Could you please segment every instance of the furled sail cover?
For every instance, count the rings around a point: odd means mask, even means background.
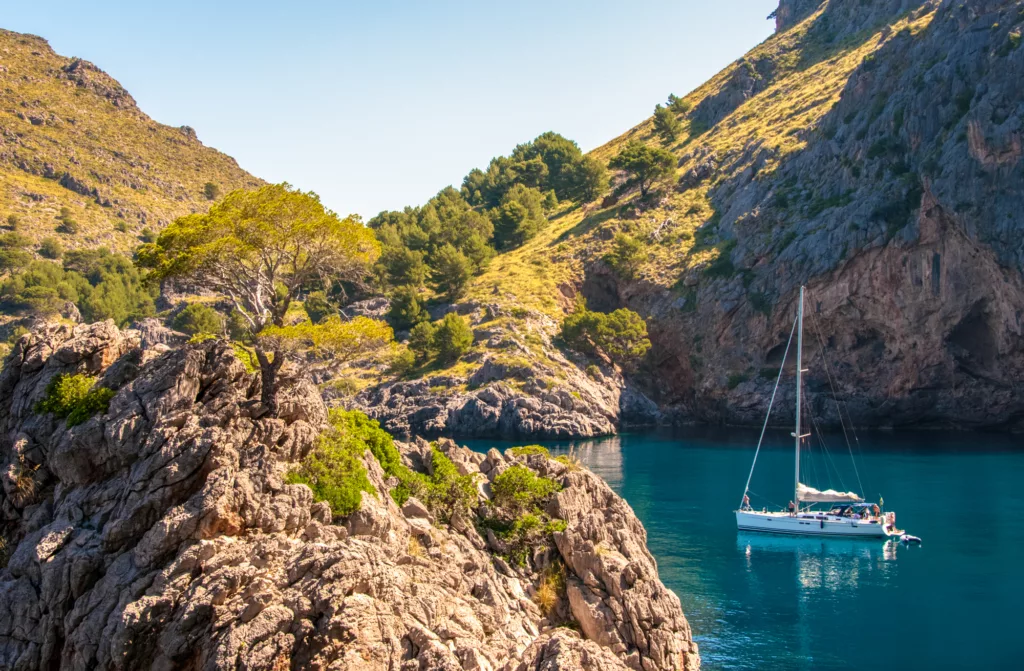
[[[820,491],[799,482],[798,491],[799,501],[821,503],[862,502],[863,498],[852,492],[841,492],[831,489]]]

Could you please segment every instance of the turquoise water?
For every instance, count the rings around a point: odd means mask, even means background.
[[[894,547],[881,541],[805,539],[736,532],[734,514],[749,470],[757,433],[744,430],[694,429],[680,435],[631,435],[576,443],[577,455],[630,503],[648,531],[648,542],[664,582],[678,594],[700,647],[705,669],[1024,669],[1024,635],[1019,631],[1024,601],[1024,451],[1020,437],[980,434],[929,433],[861,435],[860,476],[871,499],[882,493],[887,508],[897,512],[899,526],[924,539],[921,547]],[[792,496],[792,448],[787,433],[771,434],[759,460],[751,490],[784,505]],[[847,488],[858,489],[843,438],[831,437],[832,457]],[[824,457],[810,463],[824,481]],[[570,443],[548,443],[553,453],[564,453]],[[510,444],[477,441],[470,444],[476,449]],[[755,508],[766,504],[764,498],[752,497]]]

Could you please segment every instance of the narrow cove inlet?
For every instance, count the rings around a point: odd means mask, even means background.
[[[588,441],[544,443],[556,455],[571,451],[626,499],[644,525],[663,582],[680,597],[706,669],[1016,668],[1024,649],[1024,640],[1005,636],[1005,622],[1016,617],[1024,576],[1015,568],[1024,549],[1024,493],[1018,479],[1024,468],[1024,450],[1014,436],[962,433],[862,433],[865,492],[900,510],[900,521],[924,539],[922,545],[909,547],[894,541],[787,537],[736,531],[733,516],[759,433],[753,429],[692,428],[676,433],[639,433]],[[784,506],[791,495],[792,439],[787,432],[769,430],[751,489]],[[488,449],[495,441],[469,441],[473,449]]]
[[[10,3],[0,20],[0,671],[697,671],[1024,670],[1024,439],[1024,0],[723,0],[704,2],[337,3],[300,1],[281,8],[206,2],[199,21],[179,4],[100,0],[83,12],[55,10],[54,3]]]

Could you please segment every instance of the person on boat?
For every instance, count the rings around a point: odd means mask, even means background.
[[[873,516],[877,518],[880,514],[880,509],[878,504],[873,504],[871,509],[872,513]]]
[[[796,510],[796,507],[793,501],[791,500],[788,505],[788,512],[791,514],[795,514]]]
[[[744,494],[742,502],[742,509],[745,510],[750,510],[750,500],[748,495]]]

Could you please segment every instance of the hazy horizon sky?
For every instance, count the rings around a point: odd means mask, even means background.
[[[320,194],[325,204],[342,214],[357,213],[369,218],[379,211],[420,204],[449,183],[457,185],[468,171],[551,129],[577,141],[586,152],[644,120],[669,93],[686,94],[771,34],[774,24],[766,19],[778,0],[720,0],[716,2],[639,0],[628,6],[603,0],[525,1],[488,6],[456,0],[425,2],[382,0],[370,3],[296,1],[291,4],[224,1],[211,6],[191,0],[170,4],[115,0],[90,4],[53,0],[33,3],[6,3],[0,27],[44,36],[58,53],[90,60],[121,82],[147,114],[163,124],[193,126],[202,142],[232,156],[249,172],[271,182],[285,181]]]

